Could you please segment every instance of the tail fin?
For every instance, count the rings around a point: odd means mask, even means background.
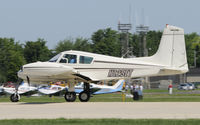
[[[163,32],[163,33],[158,50],[155,55],[152,56],[152,59],[157,62],[166,66],[172,69],[178,69],[182,71],[183,73],[188,71],[188,67],[187,60],[185,44],[184,31],[182,28],[179,28],[174,26],[166,25],[166,27]]]
[[[123,79],[119,80],[118,81],[113,87],[113,89],[123,90],[122,89],[125,82],[125,80]]]

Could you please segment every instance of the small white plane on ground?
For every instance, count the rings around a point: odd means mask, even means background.
[[[3,86],[4,85],[0,86],[0,95],[3,95],[4,94],[3,87]]]
[[[26,83],[22,82],[17,89],[17,90],[15,89],[17,88],[13,87],[3,87],[4,92],[11,95],[10,98],[10,99],[12,102],[16,102],[19,101],[20,98],[19,94],[20,95],[31,95],[36,93],[37,92],[37,88],[32,86],[29,86],[28,83]],[[17,91],[18,95],[18,97],[19,99],[15,98],[15,95],[16,91]]]
[[[38,89],[38,92],[42,94],[49,95],[54,95],[60,93],[60,92],[65,90],[65,87],[58,85],[52,85],[44,87]]]
[[[100,94],[106,94],[110,93],[121,92],[123,88],[124,83],[125,85],[125,80],[121,79],[122,80],[118,80],[113,86],[103,85],[99,85],[92,83],[90,83],[90,84],[91,93],[89,93],[95,95]],[[75,86],[75,92],[78,93],[82,93],[80,92],[84,91],[84,83],[82,82],[80,83],[79,84]]]
[[[105,94],[117,92],[121,92],[124,84],[125,84],[125,80],[120,80],[112,86],[104,85],[99,85],[92,83],[90,83],[90,94],[94,95],[101,94]],[[58,85],[49,85],[51,86],[47,86],[39,88],[38,91],[39,93],[47,95],[58,95],[64,91],[68,91],[68,87],[67,86],[65,87]],[[78,83],[75,87],[75,93],[79,94],[80,93],[83,91],[84,91],[84,84],[85,83],[82,82]]]
[[[187,61],[185,44],[184,33],[184,29],[173,26],[167,25],[165,26],[158,50],[154,55],[149,57],[127,58],[121,58],[103,55],[86,52],[78,51],[68,51],[62,52],[57,55],[51,59],[47,62],[37,62],[24,65],[18,73],[18,76],[29,83],[31,81],[37,83],[42,83],[52,81],[67,81],[69,88],[65,95],[66,101],[72,102],[76,100],[75,84],[79,82],[84,82],[84,90],[79,95],[79,99],[84,102],[88,101],[90,98],[90,83],[98,81],[107,80],[118,79],[135,78],[149,76],[156,76],[167,75],[182,74],[188,72],[188,65]]]

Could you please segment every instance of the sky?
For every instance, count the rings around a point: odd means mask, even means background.
[[[43,38],[47,42],[47,46],[51,49],[54,49],[57,43],[62,40],[67,39],[74,39],[78,37],[88,38],[89,39],[93,33],[100,29],[111,28],[117,30],[118,22],[123,23],[131,23],[133,27],[130,32],[135,33],[135,27],[140,24],[148,25],[151,30],[160,30],[162,31],[166,24],[174,25],[180,27],[184,28],[185,33],[190,33],[195,32],[200,33],[200,6],[199,8],[200,2],[199,0],[0,0],[0,37],[4,37],[13,38],[21,43],[25,43],[27,41],[35,41],[39,38]]]

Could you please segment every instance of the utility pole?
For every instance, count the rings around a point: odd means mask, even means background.
[[[194,51],[194,68],[196,68],[196,53],[197,53],[195,49]]]

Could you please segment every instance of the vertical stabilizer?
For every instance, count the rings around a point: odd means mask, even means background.
[[[123,79],[119,80],[118,80],[117,84],[116,82],[115,85],[111,88],[113,89],[117,89],[122,90],[124,83],[125,85],[125,80]]]
[[[188,67],[187,60],[185,44],[184,31],[182,28],[179,28],[174,26],[166,25],[166,27],[163,32],[163,33],[158,50],[155,55],[152,56],[152,59],[158,63],[165,65],[170,68],[184,70],[187,72],[188,71]]]

